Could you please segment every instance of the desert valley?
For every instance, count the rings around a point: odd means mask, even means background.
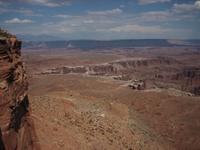
[[[200,150],[200,23],[200,0],[0,0],[0,150]]]
[[[174,149],[187,150],[192,149],[196,150],[200,148],[199,142],[200,138],[200,101],[199,97],[200,91],[200,52],[198,46],[173,46],[165,47],[161,46],[149,47],[143,47],[113,48],[81,49],[81,47],[73,48],[52,48],[47,45],[39,48],[34,48],[23,49],[23,53],[27,71],[29,76],[29,93],[33,119],[34,121],[39,143],[42,149],[49,149],[53,147],[56,149],[100,149],[153,149]]]
[[[42,149],[46,150],[51,149],[100,149],[108,149],[149,150],[162,149],[170,150],[174,149],[183,150],[198,150],[200,147],[200,117],[200,49],[198,45],[171,44],[169,40],[162,40],[169,45],[159,45],[157,40],[145,40],[151,47],[141,44],[141,40],[132,40],[127,42],[139,45],[136,47],[130,46],[124,47],[122,46],[125,41],[116,41],[121,44],[116,46],[114,41],[95,41],[95,46],[89,43],[94,41],[81,41],[82,44],[71,44],[70,41],[60,42],[55,42],[51,48],[51,42],[39,44],[32,42],[23,44],[12,35],[9,34],[1,40],[1,70],[0,74],[1,80],[1,127],[1,149]],[[82,45],[88,45],[93,47],[82,47]],[[105,46],[99,48],[98,43]],[[152,42],[157,44],[152,46]],[[65,46],[66,43],[71,46]]]

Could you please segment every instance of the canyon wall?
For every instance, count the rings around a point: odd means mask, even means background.
[[[27,94],[28,88],[27,75],[26,75],[21,55],[21,41],[18,41],[15,36],[5,33],[0,36],[0,93],[0,150],[23,150],[38,149],[39,147],[34,144],[36,136],[32,119],[31,120],[29,109],[29,99]]]
[[[196,95],[200,95],[200,68],[196,67],[187,67],[183,69],[182,70],[182,71],[176,74],[177,75],[173,78],[179,82],[181,82],[181,86],[182,90],[188,91],[195,94]]]
[[[157,57],[153,58],[130,58],[118,60],[102,64],[96,64],[81,66],[66,66],[50,69],[38,74],[68,74],[72,73],[79,74],[93,75],[108,76],[114,76],[114,79],[127,81],[140,80],[145,81],[146,85],[146,89],[155,88],[154,87],[167,89],[168,88],[174,88],[183,91],[192,93],[195,95],[200,95],[200,68],[188,66],[182,62],[172,58],[166,57]]]
[[[51,69],[47,70],[49,71],[42,72],[42,74],[62,74],[77,73],[93,75],[119,75],[123,74],[132,73],[136,71],[137,70],[155,67],[158,66],[166,66],[175,65],[179,64],[179,62],[175,60],[163,57],[157,57],[159,58],[145,59],[128,59],[120,60],[103,64],[90,65],[82,66],[74,66],[76,67],[67,66]]]

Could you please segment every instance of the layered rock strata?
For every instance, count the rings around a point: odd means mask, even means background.
[[[29,109],[29,99],[27,94],[28,86],[27,77],[22,60],[21,53],[20,48],[21,50],[21,41],[18,41],[13,35],[7,34],[9,36],[1,36],[0,41],[0,150],[22,150],[37,149],[40,147],[34,146],[35,140],[35,135],[33,123],[30,116]]]

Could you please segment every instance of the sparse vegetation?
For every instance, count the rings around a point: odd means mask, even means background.
[[[1,28],[0,29],[0,39],[3,39],[13,37],[13,35],[9,33],[7,33],[9,32]]]

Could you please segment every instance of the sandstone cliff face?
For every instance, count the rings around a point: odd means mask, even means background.
[[[139,69],[144,69],[159,66],[168,66],[176,64],[180,63],[179,62],[172,59],[159,57],[158,58],[150,59],[130,59],[120,60],[103,64],[90,65],[82,66],[78,66],[72,67],[68,66],[57,68],[47,70],[49,71],[43,72],[41,73],[43,74],[63,74],[76,73],[94,75],[114,75],[129,74],[134,72]]]
[[[17,40],[14,36],[9,35],[9,37],[0,38],[0,150],[25,150],[34,149],[34,138],[35,136],[33,124],[29,114],[29,101],[27,93],[28,87],[27,76],[25,72],[22,60],[20,51],[21,47],[21,42]]]
[[[179,82],[181,82],[182,90],[188,91],[195,94],[196,95],[200,95],[200,68],[196,67],[187,67],[189,68],[185,68],[180,72],[176,74],[175,79],[176,80]]]

